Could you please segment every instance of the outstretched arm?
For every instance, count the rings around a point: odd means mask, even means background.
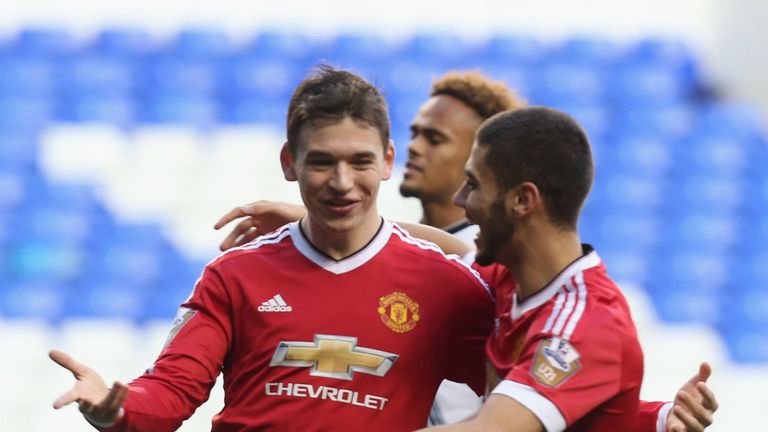
[[[266,233],[273,231],[283,225],[300,219],[306,215],[306,208],[302,206],[280,202],[264,200],[254,202],[236,207],[220,218],[214,227],[217,231],[236,219],[241,219],[219,246],[222,251],[245,244]],[[446,253],[464,256],[471,251],[472,247],[439,229],[421,224],[399,222],[397,223],[410,232],[413,236],[427,240],[436,244]]]
[[[283,225],[300,219],[306,215],[306,210],[303,206],[265,200],[261,200],[244,205],[236,207],[219,219],[213,228],[218,230],[234,220],[242,219],[221,243],[219,248],[223,251],[245,244],[266,233],[273,231]]]
[[[66,353],[56,350],[51,350],[49,356],[52,360],[72,373],[76,381],[72,388],[61,396],[54,402],[53,407],[58,409],[73,402],[77,402],[80,410],[89,422],[98,427],[107,427],[115,423],[120,417],[124,403],[128,393],[128,386],[116,381],[110,390],[107,386],[101,376],[88,366],[78,362]]]

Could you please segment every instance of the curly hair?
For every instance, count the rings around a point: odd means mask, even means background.
[[[521,98],[502,81],[493,80],[478,71],[450,71],[437,79],[432,85],[431,96],[448,95],[461,101],[471,108],[484,120],[500,112],[526,107],[526,102]]]

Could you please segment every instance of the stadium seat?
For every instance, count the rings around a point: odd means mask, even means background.
[[[305,72],[292,63],[279,60],[270,60],[252,56],[241,56],[229,60],[222,74],[222,91],[230,98],[258,97],[268,100],[279,100],[284,103],[283,110],[287,105],[287,101],[294,88],[300,81]]]
[[[24,28],[18,33],[12,49],[15,54],[27,57],[49,57],[47,58],[59,57],[72,52],[77,47],[74,39],[72,35],[64,29],[56,28],[45,28],[41,27],[35,28]]]
[[[565,39],[560,45],[555,47],[549,56],[559,62],[565,62],[570,64],[597,67],[606,67],[618,60],[622,53],[619,46],[613,41],[606,38],[602,38],[594,36],[576,36]]]
[[[50,97],[57,90],[56,75],[54,71],[54,66],[48,59],[26,58],[15,56],[0,57],[0,95],[6,97],[15,95],[19,96],[42,97]]]
[[[143,101],[139,117],[142,121],[153,124],[184,124],[196,127],[209,127],[217,121],[219,114],[219,108],[216,100],[210,97],[182,92],[169,91],[152,94]]]
[[[62,98],[56,112],[56,119],[61,122],[76,123],[112,124],[119,127],[130,127],[137,118],[135,99],[131,98],[108,94],[77,94],[66,98]]]
[[[144,62],[140,72],[141,91],[145,94],[168,92],[182,92],[192,96],[213,96],[218,88],[218,63],[197,59],[189,59],[168,56],[170,57],[158,57]]]
[[[316,53],[316,43],[306,36],[298,33],[290,33],[278,31],[267,31],[256,34],[250,44],[245,48],[244,52],[258,57],[263,59],[280,60],[288,60],[298,65],[308,66],[311,62],[310,58]]]
[[[496,63],[505,67],[512,65],[521,66],[531,66],[536,64],[544,58],[549,56],[551,50],[541,41],[535,38],[525,35],[500,35],[491,37],[482,47],[483,63],[488,64],[492,64]]]
[[[226,33],[217,30],[188,28],[180,31],[177,35],[171,49],[174,55],[184,58],[195,59],[214,59],[224,57],[232,51],[233,47]]]
[[[442,69],[454,67],[459,63],[473,57],[476,53],[475,47],[462,38],[447,33],[445,34],[418,34],[412,37],[408,43],[401,49],[398,55],[402,58],[407,58],[415,60],[423,64],[429,63],[438,66]]]
[[[62,288],[55,284],[48,282],[27,281],[23,282],[14,281],[11,285],[0,291],[0,316],[5,318],[22,319],[33,319],[42,322],[52,322],[61,318],[63,310],[63,301]]]
[[[135,67],[133,63],[122,59],[110,58],[103,55],[90,54],[77,56],[64,62],[58,73],[58,84],[64,93],[69,95],[95,92],[99,94],[105,94],[128,95],[136,89]]]
[[[94,52],[107,57],[127,59],[136,59],[153,51],[156,47],[156,42],[147,32],[134,29],[129,29],[113,28],[100,31],[96,37],[90,49]]]

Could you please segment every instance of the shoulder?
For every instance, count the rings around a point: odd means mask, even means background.
[[[290,235],[289,225],[286,225],[272,232],[263,235],[244,245],[225,251],[210,261],[206,267],[211,268],[219,268],[224,267],[230,264],[237,263],[244,259],[256,257],[265,257],[292,244]]]
[[[436,278],[461,278],[482,288],[489,296],[494,297],[488,285],[478,272],[456,255],[446,254],[435,244],[426,240],[414,237],[403,228],[393,223],[391,246],[408,255],[408,259],[423,266],[423,271]]]

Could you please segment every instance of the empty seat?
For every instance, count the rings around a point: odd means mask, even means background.
[[[18,55],[44,57],[57,57],[69,53],[76,48],[76,44],[72,34],[61,28],[31,27],[20,30],[12,47],[13,51]]]
[[[125,28],[108,28],[99,32],[95,39],[91,48],[93,51],[108,57],[127,58],[138,58],[150,52],[156,48],[156,41],[146,32],[141,30]]]

